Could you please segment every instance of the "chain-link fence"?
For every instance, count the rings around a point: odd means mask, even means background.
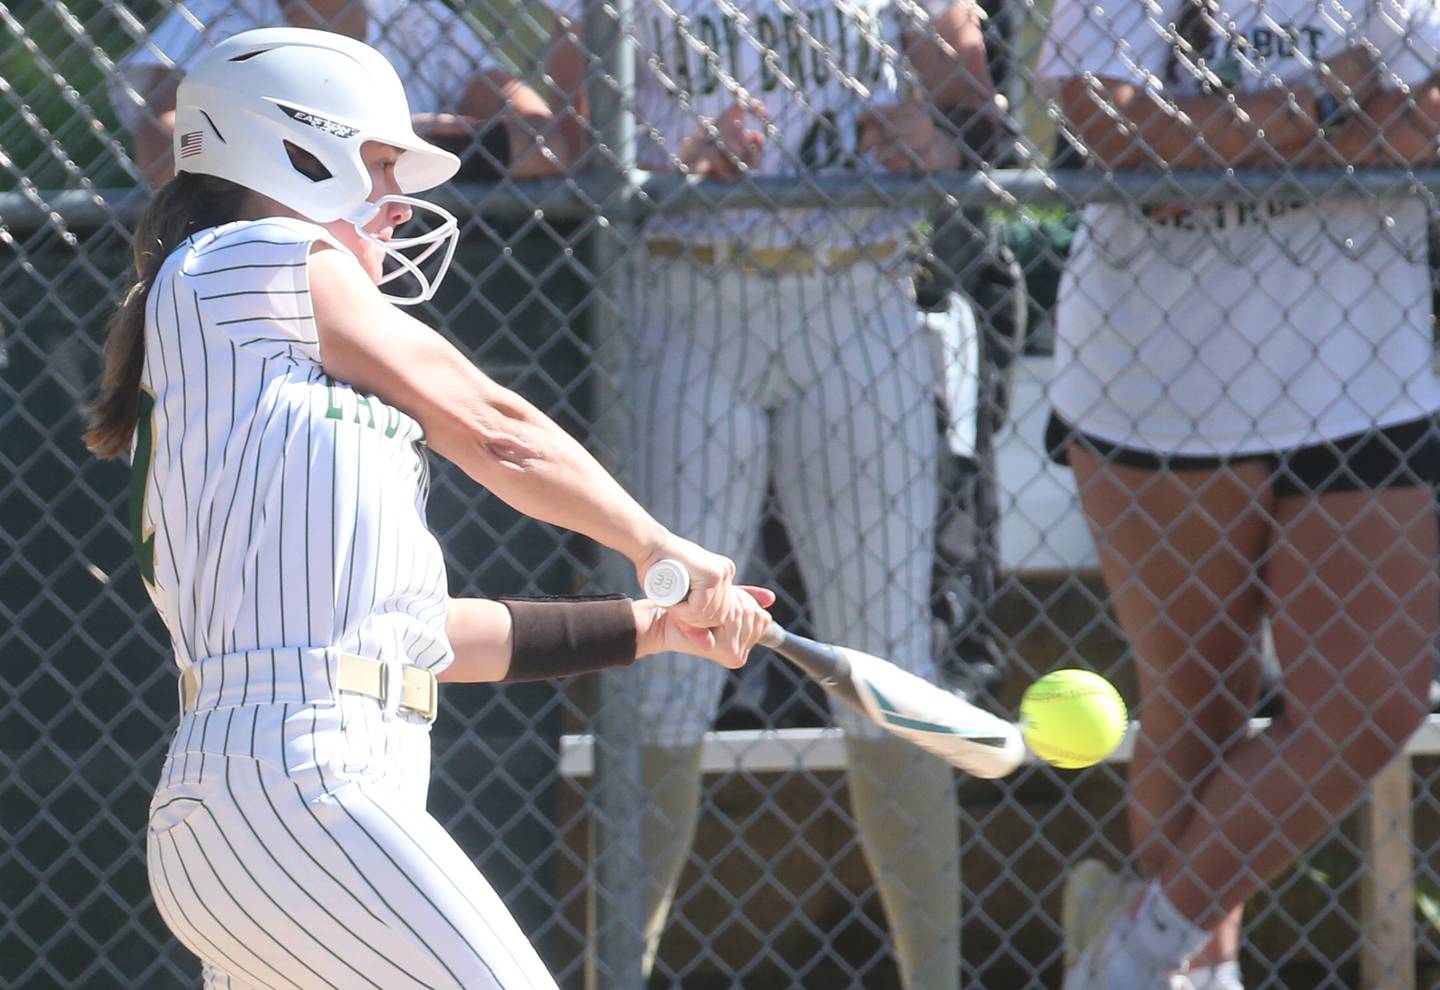
[[[1110,763],[1075,773],[1032,763],[998,783],[961,777],[828,711],[821,691],[769,655],[734,676],[685,658],[653,658],[629,673],[562,684],[446,687],[428,807],[472,855],[564,987],[1060,987],[1065,966],[1064,880],[1083,858],[1160,876],[1177,905],[1248,903],[1239,955],[1245,987],[1433,987],[1440,978],[1440,813],[1430,788],[1438,745],[1427,715],[1436,629],[1434,284],[1431,254],[1440,17],[1430,0],[1120,1],[626,2],[555,6],[411,1],[41,0],[0,6],[0,238],[0,497],[4,783],[0,783],[0,983],[12,986],[193,986],[200,967],[169,935],[148,895],[141,837],[177,701],[167,635],[142,590],[126,533],[127,467],[93,460],[79,443],[108,315],[127,281],[129,231],[169,164],[174,83],[216,38],[263,25],[329,26],[375,43],[401,71],[420,130],[463,156],[459,183],[434,195],[462,218],[460,251],[427,316],[485,370],[587,440],[665,524],[740,561],[743,577],[781,590],[775,613],[792,628],[883,655],[1013,717],[1025,685],[1056,667],[1090,667],[1117,683],[1143,727]],[[438,461],[428,508],[458,596],[633,586],[633,577],[592,546],[525,519]],[[1204,953],[1191,964],[1195,990],[1242,985]],[[1418,722],[1407,758],[1381,770]]]

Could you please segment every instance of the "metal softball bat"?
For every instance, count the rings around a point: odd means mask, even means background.
[[[831,695],[885,730],[933,754],[973,776],[988,779],[1002,777],[1014,771],[1025,760],[1026,748],[1017,725],[974,705],[959,696],[902,669],[890,661],[846,647],[819,642],[791,633],[773,621],[760,642],[793,664]],[[666,607],[683,601],[689,589],[689,574],[678,561],[662,560],[647,571],[644,583],[651,600]],[[663,567],[662,575],[654,581],[662,596],[650,596],[653,574]]]

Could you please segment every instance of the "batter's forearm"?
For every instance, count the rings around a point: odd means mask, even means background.
[[[315,251],[310,260],[310,287],[325,370],[329,374],[404,411],[422,425],[429,446],[523,514],[585,535],[629,558],[637,567],[668,542],[670,536],[574,438],[517,393],[496,383],[439,334],[391,306],[351,257],[329,249]]]
[[[668,532],[636,503],[631,496],[578,445],[571,449],[561,441],[551,453],[521,463],[504,459],[476,479],[506,503],[533,518],[585,536],[621,554],[638,566],[663,542]]]
[[[501,389],[487,396],[469,421],[468,437],[455,444],[455,454],[441,451],[492,493],[526,516],[582,534],[640,564],[670,535],[579,442],[517,394]]]

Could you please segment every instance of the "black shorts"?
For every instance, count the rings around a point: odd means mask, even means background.
[[[1213,470],[1227,465],[1259,461],[1271,465],[1275,495],[1284,497],[1421,485],[1436,486],[1440,481],[1440,419],[1430,416],[1311,445],[1268,453],[1231,456],[1200,456],[1161,453],[1123,446],[1080,432],[1052,413],[1046,428],[1045,445],[1050,460],[1068,467],[1067,450],[1070,444],[1080,444],[1107,462],[1156,471]]]

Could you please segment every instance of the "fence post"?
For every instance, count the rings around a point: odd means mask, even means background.
[[[1361,879],[1361,986],[1367,990],[1414,990],[1416,983],[1416,949],[1414,927],[1413,797],[1411,791],[1411,762],[1409,753],[1399,755],[1371,781],[1369,797],[1361,811],[1362,874]]]
[[[625,0],[583,0],[585,47],[598,55],[599,64],[586,75],[595,149],[589,165],[601,180],[600,221],[589,235],[591,270],[595,275],[594,303],[589,312],[595,371],[595,438],[601,458],[623,479],[630,421],[621,388],[627,357],[629,310],[625,280],[626,212],[634,187],[632,174],[635,162],[633,1]],[[601,676],[595,720],[596,748],[592,797],[592,870],[595,904],[593,953],[587,968],[587,984],[611,990],[639,990],[643,985],[645,879],[641,844],[643,805],[636,683],[620,671]],[[610,554],[600,573],[607,587],[622,587],[629,579],[622,563]]]

